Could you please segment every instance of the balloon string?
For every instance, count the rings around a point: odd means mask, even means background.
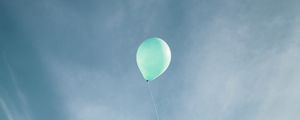
[[[159,116],[156,103],[155,102],[152,92],[150,86],[149,81],[147,81],[148,90],[151,97],[152,102],[154,107],[157,120],[159,120]]]

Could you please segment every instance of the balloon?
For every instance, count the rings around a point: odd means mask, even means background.
[[[153,80],[160,76],[161,74],[165,72],[169,65],[171,60],[171,52],[169,47],[167,43],[163,40],[159,38],[150,38],[146,40],[139,46],[139,47],[137,51],[136,58],[137,64],[145,80]]]

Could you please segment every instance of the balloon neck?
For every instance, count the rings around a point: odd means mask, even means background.
[[[149,83],[149,80],[146,80],[147,83]]]

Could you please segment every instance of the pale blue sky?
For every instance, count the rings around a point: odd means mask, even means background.
[[[50,0],[0,0],[0,120],[155,120],[155,115],[146,84],[136,66],[135,56],[138,45],[145,39],[149,37],[160,37],[168,43],[172,51],[172,61],[168,70],[151,84],[161,120],[294,120],[299,119],[300,107],[300,20],[300,1],[293,0],[146,0]]]

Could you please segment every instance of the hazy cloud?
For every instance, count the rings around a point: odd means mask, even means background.
[[[145,38],[156,36],[161,37],[167,41],[172,51],[172,62],[168,70],[160,77],[151,83],[154,96],[158,106],[158,111],[161,119],[184,120],[242,120],[280,120],[297,119],[300,111],[300,86],[299,77],[300,69],[299,10],[298,6],[299,2],[291,0],[286,1],[272,0],[241,1],[237,0],[213,1],[199,1],[193,0],[181,1],[161,0],[141,1],[137,0],[121,1],[95,1],[91,0],[83,1],[47,1],[28,0],[29,2],[21,2],[17,4],[9,1],[0,1],[6,6],[1,9],[6,27],[0,28],[3,33],[0,49],[2,56],[0,71],[0,110],[4,112],[4,119],[11,120],[25,119],[27,120],[44,119],[97,120],[101,119],[114,120],[151,120],[155,119],[151,98],[148,94],[146,84],[138,70],[135,61],[135,54],[137,47]]]

